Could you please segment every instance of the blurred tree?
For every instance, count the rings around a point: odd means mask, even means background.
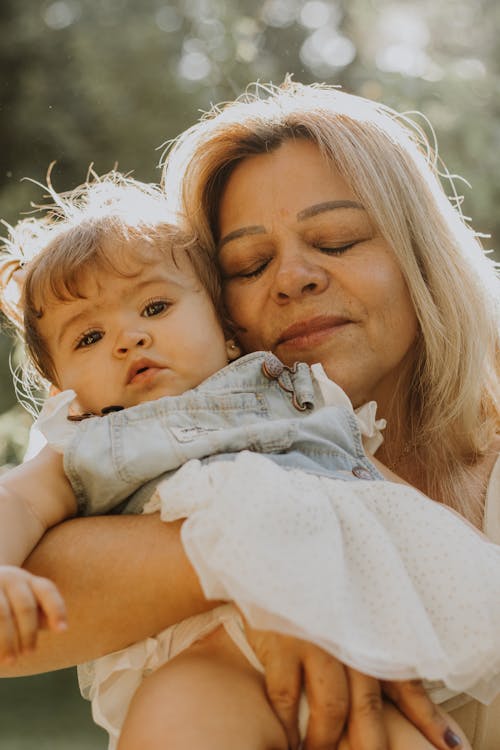
[[[145,180],[157,180],[161,144],[183,130],[214,102],[234,98],[253,80],[280,82],[288,71],[304,82],[322,80],[384,102],[400,110],[421,110],[432,120],[439,138],[440,152],[451,171],[465,175],[474,189],[458,186],[465,195],[464,208],[480,231],[492,233],[486,245],[496,247],[500,232],[498,211],[500,160],[500,60],[499,51],[500,5],[494,0],[342,0],[169,0],[3,0],[0,9],[0,138],[0,216],[13,223],[44,191],[21,177],[29,176],[43,183],[50,161],[57,161],[52,177],[58,191],[82,182],[92,161],[98,173],[117,166]],[[0,411],[14,404],[4,342],[0,343],[0,382],[4,385]]]
[[[43,189],[21,179],[27,176],[43,183],[50,162],[57,161],[52,177],[57,190],[65,190],[83,181],[91,161],[100,174],[115,165],[146,181],[158,180],[159,147],[193,122],[212,103],[234,98],[253,80],[280,82],[288,71],[304,83],[321,80],[383,102],[399,110],[421,110],[431,119],[439,138],[440,153],[451,171],[468,177],[474,189],[465,188],[464,207],[478,229],[493,235],[487,246],[498,247],[500,218],[497,208],[500,198],[500,5],[497,0],[323,0],[93,0],[1,0],[0,13],[0,216],[13,223],[32,201],[40,201]],[[73,748],[99,747],[99,737],[87,721],[88,738],[84,738],[86,707],[74,697],[67,701],[69,673],[2,682],[2,749],[23,750],[66,747],[69,736]],[[30,423],[28,415],[15,406],[8,361],[10,342],[0,337],[0,437],[0,466],[21,459]],[[42,709],[29,726],[15,709],[41,692],[48,701],[30,700]]]

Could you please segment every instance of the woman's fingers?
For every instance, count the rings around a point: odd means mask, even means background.
[[[303,661],[305,689],[309,705],[310,714],[305,741],[305,750],[335,750],[345,727],[349,710],[349,686],[344,666],[334,658],[318,647],[305,643]]]
[[[464,737],[456,724],[450,721],[449,717],[434,704],[427,694],[421,682],[417,680],[400,682],[383,682],[383,688],[385,693],[398,708],[438,750],[450,750],[450,748],[464,748],[468,746]]]
[[[388,740],[383,713],[383,701],[381,691],[381,685],[378,679],[363,674],[351,668],[347,669],[350,693],[350,707],[347,734],[348,734],[350,750],[388,750]]]
[[[252,628],[242,616],[248,640],[264,668],[267,693],[271,705],[286,731],[290,749],[295,750],[299,745],[299,709],[304,703],[302,695],[305,690],[309,709],[309,715],[304,750],[335,750],[345,727],[349,706],[348,682],[344,666],[333,657],[318,647],[299,639]]]
[[[267,661],[265,674],[266,688],[269,701],[285,730],[290,748],[295,750],[299,747],[300,741],[298,727],[298,710],[302,686],[302,672],[300,662],[293,652],[277,650],[272,657]]]

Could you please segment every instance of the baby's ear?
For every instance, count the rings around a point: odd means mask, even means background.
[[[228,361],[232,361],[238,358],[242,353],[240,348],[237,344],[234,339],[230,339],[226,341],[226,350],[228,358]]]

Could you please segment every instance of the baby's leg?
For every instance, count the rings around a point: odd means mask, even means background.
[[[389,750],[436,750],[435,746],[426,739],[410,721],[405,718],[392,704],[384,703],[384,716],[388,739]],[[471,750],[470,746],[465,736],[458,725],[449,717],[449,723],[454,732],[460,737],[462,743],[457,750]],[[338,750],[351,750],[351,746],[347,737],[344,737],[339,744]]]
[[[228,636],[221,626],[206,638],[192,646],[146,678],[134,696],[121,733],[117,750],[235,750],[287,750],[287,741],[284,731],[266,699],[263,676],[254,669]]]

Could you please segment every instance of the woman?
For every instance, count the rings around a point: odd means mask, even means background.
[[[500,286],[492,264],[484,255],[474,235],[444,193],[432,167],[432,155],[421,134],[404,127],[394,111],[327,87],[304,87],[289,83],[270,91],[266,101],[242,99],[209,116],[182,135],[169,156],[164,180],[175,204],[217,256],[225,278],[226,300],[245,350],[271,349],[287,362],[320,360],[329,375],[347,391],[355,406],[373,397],[378,403],[378,415],[387,419],[386,440],[376,457],[435,500],[449,505],[500,543],[500,411]]]
[[[392,113],[369,102],[329,89],[288,85],[272,92],[266,103],[246,101],[233,104],[185,133],[171,153],[165,179],[173,203],[217,253],[225,277],[227,304],[245,350],[272,349],[285,361],[321,361],[330,376],[338,381],[356,405],[372,398],[379,402],[379,415],[388,419],[386,440],[377,457],[435,500],[449,504],[492,536],[498,532],[499,489],[486,491],[499,451],[499,338],[498,281],[470,231],[449,204],[423,154]],[[207,607],[181,549],[176,529],[150,518],[101,518],[71,522],[51,533],[29,560],[31,569],[55,579],[67,600],[70,614],[69,634],[53,642],[48,635],[37,659],[24,660],[15,673],[55,668],[119,648]],[[292,737],[302,665],[312,714],[307,748],[336,747],[349,706],[349,739],[353,748],[384,748],[384,732],[380,717],[380,687],[376,681],[347,670],[312,646],[274,637],[274,650],[256,634],[255,646],[268,671],[268,692],[279,716]],[[385,691],[438,747],[456,747],[445,722],[434,710],[419,685],[385,685]],[[63,575],[52,572],[63,553],[68,561]],[[479,736],[474,738],[475,748],[488,748]],[[102,604],[113,600],[112,612]],[[126,553],[133,544],[134,560]],[[141,611],[140,623],[132,614]]]

